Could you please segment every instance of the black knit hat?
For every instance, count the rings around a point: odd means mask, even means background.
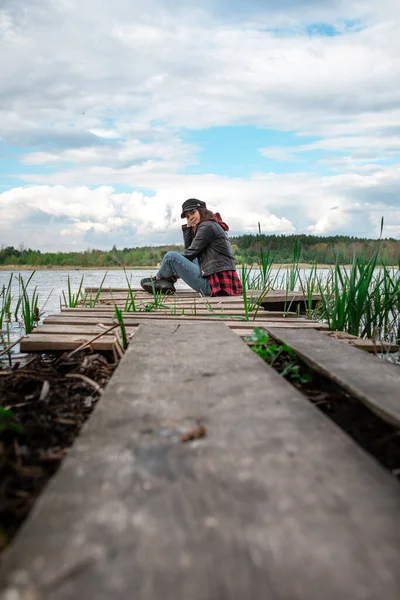
[[[181,218],[185,218],[185,213],[186,211],[200,208],[206,208],[206,203],[203,201],[193,198],[186,200],[182,205],[182,211]]]

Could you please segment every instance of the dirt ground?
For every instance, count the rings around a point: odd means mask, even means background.
[[[2,412],[0,416],[0,551],[7,545],[28,514],[38,496],[50,478],[54,474],[100,397],[116,366],[97,354],[82,353],[71,356],[66,354],[61,357],[37,356],[27,366],[15,364],[12,369],[0,369],[0,406],[2,410],[11,411],[12,415]]]
[[[400,430],[384,421],[368,409],[361,401],[352,397],[331,381],[311,371],[300,362],[300,372],[307,376],[302,379],[310,379],[306,381],[300,381],[299,379],[289,380],[304,396],[359,444],[365,450],[381,463],[392,475],[400,480]],[[293,359],[283,353],[274,366],[278,372],[282,372]]]

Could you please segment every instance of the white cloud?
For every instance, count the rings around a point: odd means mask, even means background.
[[[53,245],[109,243],[111,238],[138,243],[180,240],[178,212],[182,198],[198,195],[230,216],[233,231],[256,231],[258,220],[265,231],[375,232],[374,211],[387,210],[393,232],[397,232],[399,175],[398,166],[378,166],[383,159],[396,163],[399,150],[400,6],[396,0],[329,0],[229,2],[229,11],[223,0],[188,1],[115,0],[111,3],[38,0],[5,0],[0,11],[0,55],[7,58],[1,61],[0,142],[20,148],[21,177],[28,185],[24,188],[14,188],[0,195],[0,213],[6,241],[15,242],[15,236],[26,237],[26,244]],[[313,152],[321,153],[323,164],[341,173],[324,177],[308,173],[284,175],[258,174],[241,179],[206,175],[181,175],[185,167],[196,163],[199,147],[185,141],[181,131],[236,124],[248,124],[283,131],[295,131],[318,139],[295,147],[268,146],[259,150],[266,159],[297,160]],[[304,35],[305,24],[331,22],[344,34],[332,37]],[[118,184],[152,192],[115,193],[112,186]],[[41,224],[42,238],[27,220]],[[352,212],[357,201],[360,205],[357,220]]]
[[[3,229],[2,242],[8,244],[17,244],[22,238],[26,246],[33,245],[39,229],[42,233],[41,246],[65,250],[72,244],[77,247],[108,247],[114,243],[120,247],[147,244],[181,243],[180,209],[183,200],[194,195],[206,200],[210,210],[219,210],[230,226],[232,233],[246,232],[257,233],[259,221],[263,231],[284,233],[307,232],[326,234],[338,231],[370,236],[379,234],[379,219],[383,215],[387,225],[386,234],[395,236],[399,234],[400,213],[397,200],[400,192],[400,165],[393,167],[386,167],[375,173],[341,175],[325,177],[304,174],[288,175],[259,175],[249,179],[218,177],[214,175],[189,176],[172,174],[159,176],[155,186],[161,189],[153,196],[138,192],[118,193],[110,185],[91,189],[86,187],[40,186],[13,189],[0,195],[0,211]],[[155,174],[149,174],[141,180],[144,187],[149,187]]]

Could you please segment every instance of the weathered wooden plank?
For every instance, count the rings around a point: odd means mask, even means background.
[[[200,294],[191,289],[183,289],[177,289],[177,295],[182,296],[188,296],[199,297]],[[112,288],[111,291],[112,294],[128,294],[130,290],[126,287],[124,288]],[[138,294],[151,296],[140,287],[132,287],[131,289],[133,293]],[[85,293],[97,295],[99,288],[92,288],[88,287],[90,288],[85,288]],[[100,295],[110,295],[110,289],[102,288]]]
[[[70,600],[77,598],[155,600],[159,599],[222,600],[321,600],[398,600],[400,593],[400,528],[398,522],[400,491],[397,482],[275,372],[269,368],[221,323],[210,327],[161,323],[141,327],[80,438],[42,497],[2,563],[0,579],[8,597],[34,597],[43,600]],[[190,444],[179,443],[180,436],[195,425],[198,417],[207,429],[206,437]]]
[[[396,344],[390,344],[386,342],[382,342],[377,340],[367,339],[361,338],[353,335],[346,332],[340,331],[325,331],[326,335],[333,338],[339,340],[366,351],[371,353],[380,352],[397,352],[400,350],[400,346]]]
[[[98,325],[88,325],[84,323],[77,325],[71,325],[63,323],[57,324],[49,324],[42,324],[33,330],[32,335],[55,334],[65,335],[74,334],[82,334],[92,336],[99,335],[105,328]],[[139,325],[135,325],[131,326],[127,325],[126,330],[130,333],[134,331]]]
[[[232,296],[210,297],[205,297],[195,293],[191,295],[183,295],[179,294],[167,295],[163,296],[166,302],[175,302],[189,303],[195,301],[199,303],[222,304],[228,303],[229,304],[243,303],[243,296]],[[128,294],[112,294],[106,293],[99,296],[100,301],[114,301],[112,300],[124,301],[128,298]],[[144,292],[142,293],[137,292],[135,295],[135,299],[151,301],[153,297],[152,295]]]
[[[198,295],[196,296],[183,296],[176,294],[168,295],[163,296],[163,302],[172,304],[176,303],[189,304],[195,302],[198,304],[216,304],[220,305],[231,304],[235,305],[238,304],[243,304],[244,300],[242,296],[212,297],[206,297]],[[115,295],[109,296],[100,297],[99,301],[101,305],[106,302],[111,303],[115,301],[122,302],[126,302],[128,296],[124,295]],[[150,294],[135,294],[135,301],[146,302],[151,302],[154,297]],[[257,299],[256,297],[250,298],[254,303]]]
[[[192,307],[176,307],[175,311],[173,307],[169,308],[162,307],[149,311],[145,311],[143,307],[141,310],[123,312],[123,314],[141,313],[152,314],[157,314],[173,316],[205,316],[213,314],[216,315],[229,315],[237,317],[241,316],[245,316],[245,311],[240,309],[224,310],[217,309],[213,310],[202,309],[202,308],[193,310]],[[103,308],[103,310],[99,309],[92,314],[106,315],[107,316],[116,314],[114,308]],[[82,315],[87,314],[91,314],[92,309],[84,309],[77,308],[75,309],[63,309],[62,312],[75,312]],[[264,315],[264,311],[262,310],[257,312],[253,311],[249,312],[250,317],[260,313],[261,318],[270,318],[270,313],[268,316]]]
[[[84,334],[70,334],[66,335],[62,334],[42,334],[38,332],[26,336],[21,340],[20,345],[21,352],[51,352],[72,350],[91,340],[95,336]],[[100,352],[112,351],[117,339],[115,335],[106,335],[90,343],[93,350]]]
[[[97,324],[87,325],[87,321],[82,318],[82,324],[70,325],[68,319],[60,323],[48,323],[42,324],[33,330],[32,334],[60,334],[64,335],[75,334],[86,334],[95,335],[101,332],[104,328]],[[358,348],[371,352],[380,351],[390,351],[394,352],[398,351],[399,347],[385,344],[348,335],[341,335],[336,338],[346,343],[350,343]],[[253,328],[247,323],[242,323],[238,325],[237,323],[227,322],[227,326],[244,338],[251,336],[253,332]],[[127,332],[131,333],[138,325],[126,325]],[[292,321],[289,319],[286,326],[291,326]],[[326,335],[330,335],[332,332],[323,330]],[[304,320],[301,319],[294,321],[299,324]],[[334,333],[344,333],[342,332],[333,332]]]
[[[230,319],[219,316],[196,317],[190,316],[172,316],[153,313],[129,313],[133,316],[124,316],[124,321],[126,325],[138,324],[147,321],[164,321],[182,323],[194,323],[199,322],[206,323],[219,322],[247,326],[261,327],[259,326],[290,327],[312,328],[326,330],[328,327],[326,323],[294,319],[291,321],[287,319],[279,319],[275,320],[269,319],[260,319],[257,315],[257,319],[247,321],[239,319]],[[94,317],[62,313],[58,315],[52,315],[44,319],[44,323],[48,324],[52,323],[81,324],[81,323],[94,324],[101,322],[105,325],[110,325],[116,322],[112,317],[103,315]]]
[[[252,289],[247,291],[248,298],[253,300],[257,299],[262,307],[281,311],[302,309],[305,305],[304,293],[298,291],[278,290],[262,290]],[[167,296],[169,303],[173,299],[181,301],[189,301],[197,299],[204,301],[204,297],[192,290],[186,290],[178,289],[176,294]],[[111,291],[103,290],[100,294],[100,298],[103,302],[107,297],[110,301],[113,298],[117,303],[125,301],[128,295],[128,289],[118,288]],[[146,302],[151,301],[152,295],[145,292],[140,288],[133,288],[132,291],[135,294],[137,302]],[[312,306],[314,307],[321,299],[320,294],[312,294]],[[206,299],[211,302],[215,300],[219,301],[223,301],[227,298],[222,297],[211,298]],[[237,297],[227,297],[228,301],[243,300],[241,296]]]
[[[189,302],[185,303],[181,302],[173,303],[167,303],[163,301],[162,304],[163,306],[162,311],[168,306],[168,310],[172,310],[181,311],[181,310],[190,311],[194,310],[199,313],[206,313],[211,311],[222,312],[243,313],[245,310],[245,305],[237,303],[235,304],[211,304],[208,306],[202,303],[197,303]],[[125,307],[125,302],[117,302],[106,304],[102,303],[93,308],[81,306],[78,306],[74,309],[63,307],[63,310],[89,310],[106,311],[114,312],[116,304],[123,312]],[[146,307],[152,303],[146,302],[136,302],[135,305],[137,311],[144,311]],[[254,307],[253,310],[256,308],[260,311],[264,312],[263,307]],[[281,311],[276,311],[283,315],[288,313]],[[295,316],[297,313],[292,311],[291,315]]]
[[[315,331],[309,330],[297,330],[272,328],[266,327],[267,332],[276,339],[289,345],[298,355],[303,360],[325,376],[334,381],[351,394],[362,401],[372,410],[382,418],[399,427],[400,427],[400,368],[386,361],[381,360],[346,344]]]
[[[263,296],[267,298],[283,300],[286,298],[292,298],[301,300],[304,299],[304,295],[301,291],[279,290],[267,290],[267,291],[260,289],[248,289],[247,292],[248,296]],[[176,296],[195,297],[200,297],[200,294],[190,289],[177,289]],[[112,288],[111,293],[114,295],[122,295],[124,294],[128,295],[130,289],[126,288]],[[151,297],[151,294],[146,293],[142,288],[136,287],[132,287],[131,289],[133,293],[145,296]],[[99,297],[110,296],[110,290],[103,288]],[[85,288],[85,292],[97,294],[98,288]],[[321,298],[320,294],[312,294],[313,299],[317,300]],[[218,301],[225,297],[217,297]]]
[[[196,317],[200,318],[221,317],[227,318],[231,316],[235,318],[245,317],[245,311],[231,310],[224,311],[216,310],[194,310],[188,309],[182,310],[178,308],[174,311],[164,308],[160,308],[156,310],[149,311],[141,310],[123,312],[124,318],[132,315],[140,317],[144,315],[147,318],[151,318],[152,316],[185,317],[191,318]],[[73,315],[83,317],[88,316],[92,316],[100,318],[113,317],[115,313],[114,309],[83,309],[77,308],[75,309],[63,309],[61,312],[65,315]],[[261,310],[248,313],[249,318],[265,319],[278,320],[305,322],[304,318],[292,316],[285,316],[281,313],[268,312]]]
[[[128,311],[123,313],[124,319],[129,317],[146,318],[164,318],[164,317],[197,319],[222,318],[227,318],[231,316],[240,320],[240,317],[246,317],[244,312],[237,314],[235,313],[239,311],[233,311],[233,315],[230,311],[224,312],[214,311],[202,312],[199,314],[190,314],[190,311],[186,311],[183,315],[177,309],[176,314],[171,313],[167,308],[151,311]],[[260,310],[261,311],[248,313],[251,319],[256,315],[257,320],[268,320],[306,323],[312,323],[318,326],[325,324],[302,317],[284,316],[280,313],[266,311]],[[62,315],[72,315],[85,318],[112,318],[115,314],[113,310],[83,309],[75,308],[77,309],[63,309],[61,312]]]
[[[42,336],[52,334],[63,335],[80,334],[96,336],[101,330],[98,326],[82,325],[49,324],[42,324],[31,333],[36,335],[40,334]],[[252,336],[253,332],[253,328],[241,328],[229,327],[235,332],[242,337]],[[127,326],[126,331],[131,334],[139,325],[135,326]]]

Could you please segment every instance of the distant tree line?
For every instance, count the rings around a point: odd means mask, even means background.
[[[288,236],[259,234],[232,237],[231,241],[237,264],[254,264],[259,261],[260,251],[269,252],[274,263],[289,263],[293,261],[296,247],[298,261],[305,263],[331,264],[338,260],[340,264],[347,264],[351,262],[355,253],[370,258],[380,244],[381,261],[389,265],[400,265],[400,240],[392,239],[377,240],[344,236],[332,236],[328,237],[304,235],[292,235]],[[93,268],[158,266],[166,252],[173,250],[183,252],[183,245],[148,246],[119,249],[114,245],[112,249],[108,251],[94,249],[77,252],[47,252],[10,246],[0,248],[0,265],[7,266],[56,267],[84,267]]]
[[[231,242],[237,247],[235,259],[239,262],[243,260],[247,263],[255,263],[260,255],[260,247],[265,253],[269,250],[275,263],[292,263],[296,246],[299,250],[299,260],[304,263],[333,264],[337,261],[341,264],[348,264],[352,262],[354,254],[363,255],[369,259],[379,246],[381,260],[389,265],[398,265],[400,260],[400,240],[390,238],[382,240],[361,238],[350,236],[335,236],[293,235],[269,235],[261,234],[253,235],[249,234],[231,238]]]

